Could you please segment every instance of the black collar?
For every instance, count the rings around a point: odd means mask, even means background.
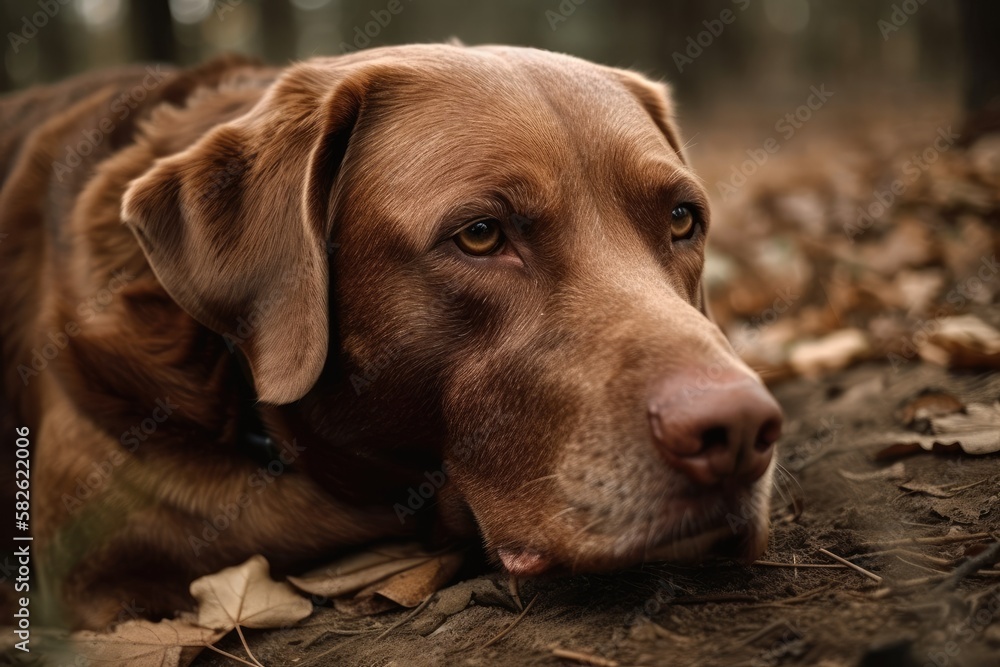
[[[239,453],[263,465],[279,459],[281,452],[278,443],[268,430],[261,416],[258,406],[259,402],[254,389],[254,385],[248,362],[239,349],[234,351],[243,379],[239,387],[239,408],[237,422],[236,446]]]

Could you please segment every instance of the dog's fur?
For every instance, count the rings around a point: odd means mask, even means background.
[[[648,559],[700,557],[718,540],[719,526],[739,525],[739,553],[752,558],[766,543],[770,472],[727,495],[698,494],[684,474],[666,466],[651,444],[645,398],[651,382],[691,367],[753,377],[701,309],[700,278],[708,213],[706,192],[685,163],[664,87],[635,74],[531,49],[439,45],[385,48],[270,70],[232,57],[189,71],[130,69],[36,89],[0,101],[0,319],[3,429],[9,441],[15,426],[30,428],[34,547],[40,583],[75,627],[105,627],[127,604],[158,617],[189,606],[188,582],[260,552],[283,572],[375,538],[408,534],[482,537],[488,555],[515,570],[605,571]],[[508,245],[494,257],[465,257],[448,237],[484,215],[502,221]],[[681,202],[696,208],[701,229],[692,240],[671,242],[668,214]],[[447,478],[426,508],[409,511],[410,490]],[[273,451],[244,444],[257,429],[277,443]]]

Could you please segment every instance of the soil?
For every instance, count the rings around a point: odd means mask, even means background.
[[[772,540],[763,561],[825,565],[819,568],[714,563],[696,567],[650,565],[613,575],[587,576],[521,583],[520,599],[533,605],[508,634],[484,648],[518,618],[518,610],[475,603],[450,617],[432,634],[434,606],[387,632],[408,615],[402,612],[355,619],[331,607],[321,608],[299,628],[246,634],[253,653],[264,665],[340,665],[420,667],[427,665],[658,665],[683,667],[801,665],[880,667],[981,667],[1000,665],[1000,572],[989,570],[958,579],[955,566],[985,549],[1000,535],[1000,457],[921,453],[895,461],[877,462],[873,456],[887,432],[901,430],[898,408],[927,388],[942,389],[967,403],[996,401],[1000,394],[1000,376],[950,372],[936,366],[914,362],[895,369],[884,363],[870,363],[813,381],[797,378],[773,389],[789,415],[780,449],[783,472],[775,493]],[[851,569],[839,568],[820,549],[846,557],[882,579],[881,583]],[[194,663],[200,667],[235,664],[207,650]],[[246,655],[234,632],[218,646],[237,655]],[[559,649],[584,654],[577,659],[557,657]],[[500,575],[490,575],[504,591],[508,586]],[[946,488],[919,492],[911,489],[923,485]],[[969,538],[986,532],[993,537]]]

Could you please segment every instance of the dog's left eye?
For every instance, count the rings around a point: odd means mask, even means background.
[[[486,218],[474,222],[455,235],[454,239],[459,248],[467,254],[475,256],[483,256],[493,253],[501,247],[504,241],[504,237],[498,220]]]
[[[683,240],[691,238],[693,236],[697,226],[697,222],[696,217],[692,209],[689,205],[682,204],[675,207],[671,213],[671,233],[673,240]]]

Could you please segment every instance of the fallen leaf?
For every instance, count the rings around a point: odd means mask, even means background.
[[[926,389],[917,396],[910,400],[900,408],[897,414],[898,419],[906,426],[912,428],[916,426],[925,427],[916,429],[923,431],[930,428],[930,419],[964,411],[965,405],[958,399],[947,392],[931,389]]]
[[[931,426],[935,433],[954,435],[955,434],[971,434],[984,433],[991,434],[995,437],[1000,437],[1000,401],[990,405],[980,403],[970,404],[963,413],[951,413],[931,418]]]
[[[984,455],[1000,452],[1000,402],[991,405],[981,404],[969,404],[965,413],[952,413],[929,419],[932,435],[924,435],[912,433],[892,433],[878,440],[882,448],[875,455],[876,460],[892,459],[923,451],[932,451],[936,453],[963,453],[973,455]]]
[[[990,513],[995,505],[995,499],[987,498],[977,505],[971,505],[967,503],[963,503],[950,499],[939,499],[930,501],[930,509],[935,514],[956,523],[966,525],[981,525],[982,517]]]
[[[943,365],[967,368],[981,368],[1000,369],[1000,332],[979,318],[971,315],[942,318],[938,323],[938,329],[930,335],[928,343],[919,348],[920,355],[927,360]]]
[[[923,494],[938,498],[950,498],[956,493],[949,491],[939,486],[914,480],[899,485],[901,489],[911,492]]]
[[[437,556],[422,564],[393,576],[370,587],[372,595],[382,596],[404,607],[416,607],[430,595],[436,592],[456,574],[463,561],[462,553],[452,552]]]
[[[823,373],[844,368],[857,360],[864,358],[870,352],[870,346],[865,333],[858,329],[842,329],[817,340],[801,343],[792,349],[789,360],[791,367],[800,374],[809,377],[816,377]]]
[[[345,574],[336,574],[336,568],[325,567],[314,570],[300,577],[288,577],[289,581],[299,590],[316,595],[331,597],[343,596],[360,591],[375,583],[382,581],[391,576],[424,564],[431,560],[431,556],[425,555],[418,557],[410,557],[381,563],[356,571]]]
[[[198,602],[197,624],[207,628],[229,631],[238,626],[252,628],[274,628],[296,623],[312,614],[312,603],[303,597],[288,583],[274,581],[269,575],[269,564],[263,556],[257,555],[242,564],[195,580],[190,587],[191,594]]]
[[[903,462],[897,462],[892,465],[875,471],[867,472],[854,472],[846,470],[838,470],[839,474],[846,479],[858,482],[876,480],[892,480],[901,479],[906,476],[906,470]]]
[[[479,605],[500,607],[515,613],[519,611],[508,590],[498,584],[492,577],[480,577],[476,579],[464,581],[440,591],[436,599],[426,611],[411,622],[412,629],[419,634],[425,636],[436,630],[450,617],[466,609],[473,600]]]
[[[358,554],[351,555],[298,577],[289,577],[289,581],[297,588],[308,593],[330,597],[340,597],[357,593],[356,600],[335,602],[339,609],[352,614],[366,614],[382,612],[398,604],[409,607],[415,606],[446,583],[457,571],[462,561],[462,554],[458,552],[433,553],[425,551],[417,542],[379,546]],[[392,601],[390,605],[369,600],[377,595]]]
[[[86,631],[74,633],[72,637],[74,648],[92,664],[98,664],[104,667],[187,667],[205,647],[215,643],[226,634],[227,630],[215,630],[178,620],[166,620],[155,623],[143,620],[126,622],[118,625],[109,634]]]

